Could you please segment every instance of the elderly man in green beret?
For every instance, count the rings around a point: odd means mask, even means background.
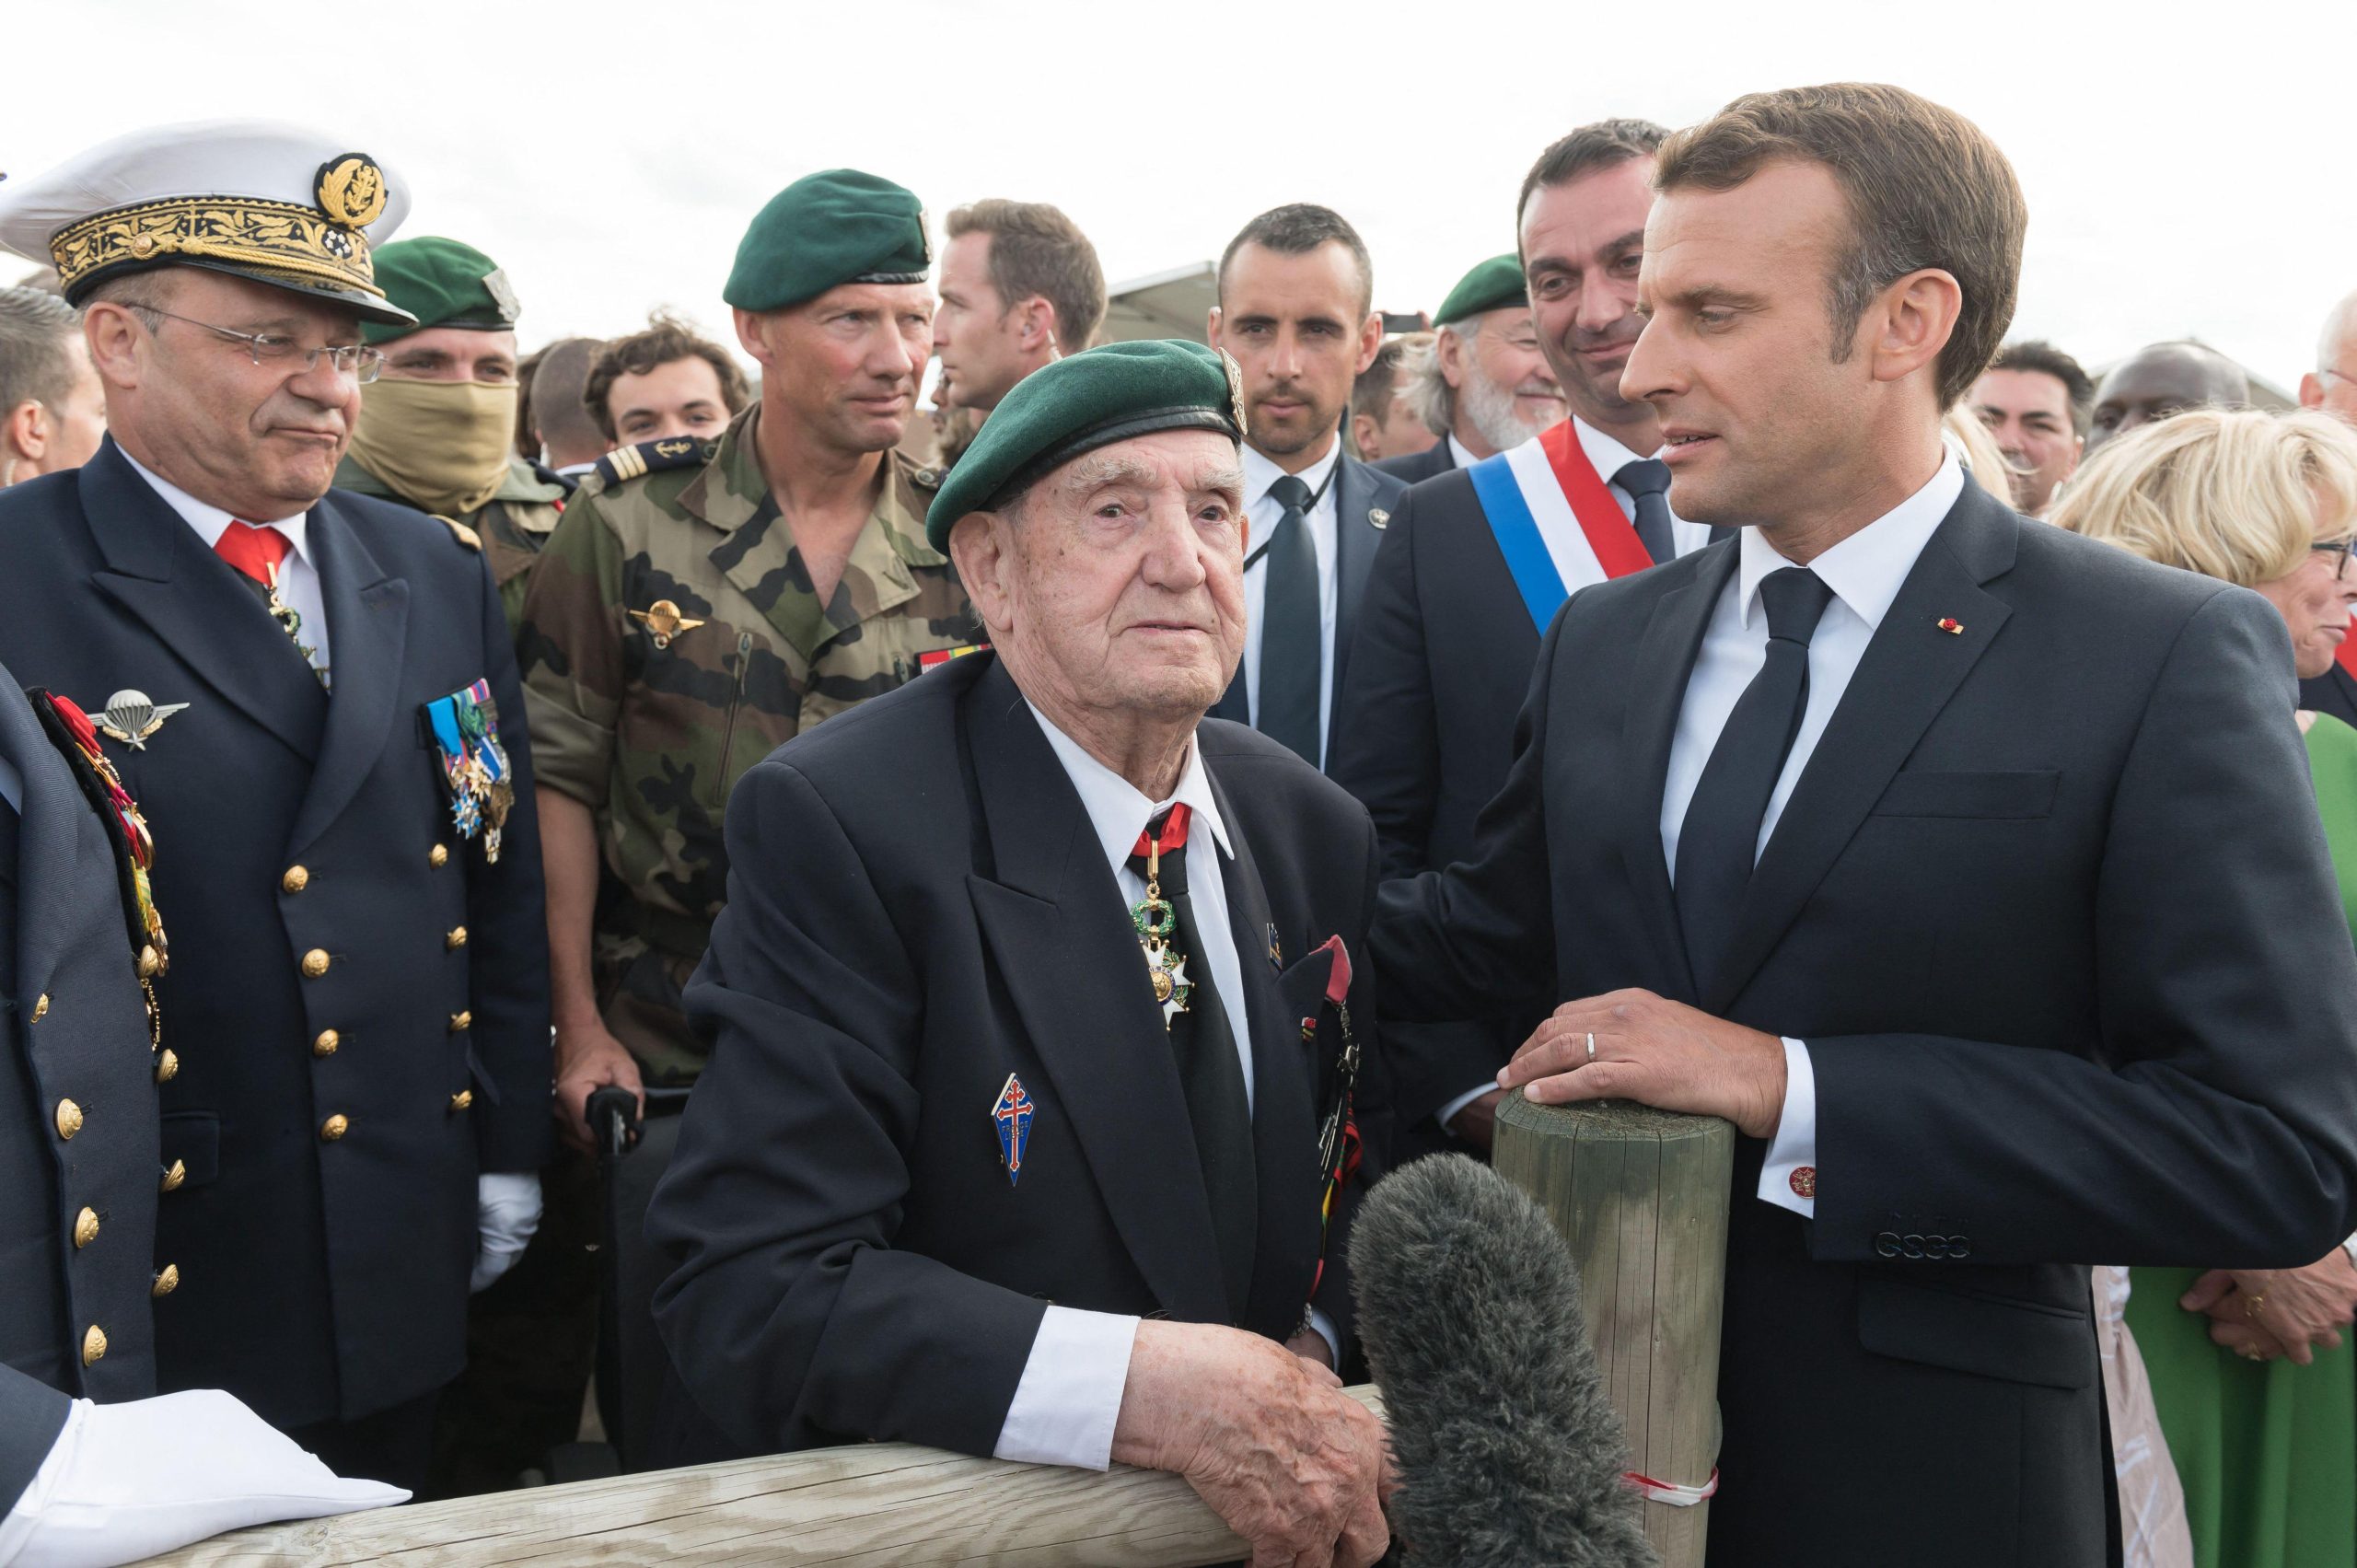
[[[1373,464],[1413,484],[1518,445],[1566,417],[1568,411],[1561,388],[1541,349],[1519,260],[1510,252],[1477,263],[1451,290],[1435,315],[1435,347],[1410,397],[1422,405],[1425,424],[1444,439],[1426,451]]]
[[[520,614],[528,572],[563,509],[564,487],[516,456],[518,298],[501,268],[482,252],[452,238],[425,237],[388,243],[376,255],[377,277],[389,299],[418,319],[415,327],[364,322],[364,334],[385,355],[380,378],[363,391],[361,419],[335,477],[336,487],[399,502],[453,520],[479,540],[498,586],[511,631]]]
[[[646,1225],[675,1268],[655,1296],[657,1323],[695,1417],[671,1434],[674,1459],[865,1439],[902,1439],[998,1458],[1103,1469],[1111,1460],[1179,1471],[1267,1564],[1367,1564],[1383,1552],[1381,1427],[1338,1387],[1353,1323],[1341,1260],[1356,1196],[1357,1066],[1371,1010],[1360,953],[1375,895],[1375,837],[1364,812],[1293,751],[1243,726],[1204,718],[1237,668],[1245,630],[1241,378],[1233,361],[1192,343],[1120,343],[1064,359],[1027,377],[997,408],[929,511],[931,543],[953,555],[993,645],[776,751],[737,784],[729,815],[730,896],[686,1001],[714,1047]]]

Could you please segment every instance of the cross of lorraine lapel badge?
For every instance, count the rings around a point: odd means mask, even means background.
[[[1016,1074],[1009,1074],[991,1111],[1004,1166],[1012,1186],[1018,1183],[1036,1108]]]

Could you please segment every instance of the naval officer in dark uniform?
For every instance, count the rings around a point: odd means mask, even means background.
[[[1380,1429],[1328,1370],[1350,1343],[1342,1234],[1348,1225],[1353,1016],[1369,1018],[1366,971],[1352,968],[1373,901],[1376,842],[1365,813],[1289,749],[1242,726],[1203,721],[1242,654],[1246,518],[1235,363],[1194,343],[1126,342],[1063,359],[1026,377],[998,407],[929,510],[932,544],[952,554],[992,642],[784,745],[740,781],[728,809],[729,896],[685,1000],[714,1043],[647,1225],[677,1262],[656,1304],[674,1367],[726,1450],[762,1452],[868,1437],[1102,1469],[1109,1459],[1180,1471],[1265,1562],[1365,1564],[1382,1553]]]
[[[460,1369],[467,1294],[514,1258],[538,1220],[538,1170],[550,1135],[546,955],[528,742],[500,599],[471,535],[424,513],[328,491],[377,354],[360,336],[362,318],[403,319],[374,288],[368,251],[407,206],[401,181],[348,145],[278,128],[232,124],[169,128],[106,145],[48,174],[0,188],[0,243],[53,260],[107,387],[111,437],[92,463],[0,495],[0,575],[13,588],[0,653],[20,679],[80,700],[168,851],[155,868],[158,901],[190,911],[171,971],[156,978],[178,1071],[162,1090],[161,1159],[180,1191],[157,1220],[158,1249],[183,1272],[174,1307],[156,1327],[157,1387],[227,1388],[338,1469],[413,1487],[424,1468],[435,1394]]]
[[[141,813],[106,761],[94,726],[72,703],[36,691],[29,704],[0,668],[0,1004],[8,1064],[0,1074],[0,1562],[126,1562],[236,1526],[400,1502],[399,1489],[339,1480],[230,1396],[214,1390],[155,1398],[154,1312],[170,1312],[181,1272],[153,1250],[156,1210],[177,1196],[158,1156],[157,1081],[172,1074],[145,987],[168,967],[168,943],[143,884],[154,853]]]

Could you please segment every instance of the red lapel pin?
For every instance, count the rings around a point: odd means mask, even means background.
[[[1960,635],[1964,630],[1962,623],[1952,618],[1942,618],[1936,623],[1939,629],[1952,635]]]

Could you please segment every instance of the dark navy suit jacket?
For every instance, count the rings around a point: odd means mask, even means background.
[[[310,511],[306,538],[321,577],[335,684],[331,696],[251,590],[109,443],[89,465],[0,492],[0,577],[12,590],[0,654],[23,683],[52,688],[97,714],[119,690],[186,705],[139,746],[104,743],[155,830],[155,895],[173,940],[172,967],[157,987],[179,1074],[162,1088],[162,1160],[186,1171],[157,1222],[157,1252],[182,1279],[157,1324],[159,1388],[225,1387],[279,1427],[359,1416],[425,1394],[462,1366],[467,1289],[477,1242],[477,1172],[537,1170],[548,1144],[550,1062],[544,912],[524,712],[501,606],[482,560],[441,522],[404,507],[332,492]],[[497,865],[455,832],[422,708],[481,679],[488,679],[519,796]],[[326,955],[325,973],[306,975],[310,953]]]

